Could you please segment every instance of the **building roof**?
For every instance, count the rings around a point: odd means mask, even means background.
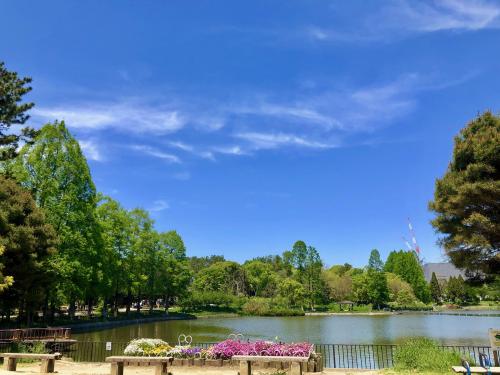
[[[426,263],[423,267],[424,272],[424,276],[427,282],[430,282],[433,272],[435,273],[438,280],[448,280],[451,276],[456,277],[460,275],[465,278],[465,273],[459,269],[455,267],[452,263]]]

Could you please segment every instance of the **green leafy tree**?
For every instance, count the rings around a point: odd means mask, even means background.
[[[447,297],[449,301],[454,303],[461,304],[466,301],[467,297],[467,292],[465,282],[461,276],[457,277],[450,277],[447,283],[446,287],[446,291]]]
[[[306,295],[306,291],[301,283],[293,279],[289,278],[285,278],[280,281],[278,287],[278,294],[287,301],[288,307],[299,307],[303,308],[305,301]]]
[[[397,303],[404,306],[408,306],[413,304],[417,302],[417,299],[414,294],[413,289],[410,284],[405,281],[399,276],[393,273],[387,272],[386,275],[387,279],[387,283],[389,291],[389,300]],[[403,300],[406,302],[403,304],[399,303]]]
[[[158,279],[158,286],[159,296],[163,299],[166,312],[172,302],[179,298],[184,296],[190,283],[192,275],[186,255],[186,249],[183,241],[181,237],[177,232],[171,231],[159,233],[159,248],[158,261],[160,265]]]
[[[132,243],[133,237],[133,223],[129,213],[116,201],[109,197],[100,196],[100,201],[96,211],[97,220],[100,226],[104,256],[103,271],[103,315],[107,316],[107,305],[111,302],[113,315],[116,317],[118,313],[118,305],[120,295],[127,294],[132,287],[133,280],[133,265],[134,263]]]
[[[194,282],[194,286],[196,290],[205,290],[217,292],[224,292],[236,295],[240,295],[245,291],[246,277],[244,270],[238,263],[230,261],[225,261],[216,263],[205,269],[199,272],[198,276]]]
[[[444,176],[436,181],[434,199],[429,205],[430,209],[436,213],[436,218],[432,221],[433,227],[443,235],[439,243],[444,247],[451,261],[459,268],[465,269],[473,273],[481,272],[489,274],[498,274],[500,270],[500,186],[500,117],[494,115],[490,112],[486,112],[469,123],[455,138],[455,144],[452,159]]]
[[[350,299],[352,298],[353,288],[353,281],[351,275],[341,271],[338,267],[334,266],[324,272],[324,277],[329,291],[329,295],[332,300],[338,302]]]
[[[429,303],[431,298],[430,295],[429,286],[425,280],[422,268],[414,252],[402,251],[394,251],[390,253],[386,261],[384,268],[385,271],[393,273],[401,277],[405,281],[410,284],[416,297],[421,301],[425,303]]]
[[[306,250],[306,255],[304,263],[304,267],[302,280],[308,297],[311,309],[314,309],[314,305],[322,300],[326,286],[322,277],[322,271],[323,263],[317,250],[313,246],[308,246]]]
[[[384,263],[381,259],[379,251],[377,249],[373,249],[370,254],[368,265],[368,268],[378,271],[382,271],[384,267]]]
[[[15,307],[18,311],[18,319],[26,318],[27,325],[30,325],[34,313],[40,306],[45,297],[53,275],[46,260],[55,253],[56,235],[51,225],[47,224],[44,213],[38,208],[29,192],[22,188],[12,180],[0,176],[0,260],[3,267],[8,271],[8,277],[2,277],[2,290],[6,285],[10,286],[2,295],[1,301],[3,312],[10,320],[10,313]]]
[[[140,312],[142,299],[145,297],[149,300],[151,308],[159,293],[157,288],[160,263],[158,261],[158,234],[154,228],[154,222],[151,218],[148,212],[142,209],[136,208],[130,212],[133,228],[132,248],[133,254],[133,284],[131,290],[136,296],[136,307],[138,312]]]
[[[389,295],[386,276],[384,272],[369,269],[367,273],[368,282],[369,288],[369,293],[370,303],[374,304],[379,308],[383,305],[387,303],[389,299]]]
[[[253,260],[245,263],[243,266],[246,276],[249,295],[261,297],[271,297],[275,294],[277,274],[274,271],[271,264],[263,262],[259,260]]]
[[[220,255],[210,255],[212,256],[198,257],[194,256],[188,258],[189,264],[192,271],[195,275],[199,273],[202,270],[212,265],[212,264],[225,261],[225,260],[224,256]]]
[[[31,191],[38,206],[45,210],[48,222],[54,227],[59,236],[58,253],[51,259],[52,265],[57,271],[58,282],[56,287],[65,297],[70,306],[70,315],[74,314],[76,300],[86,300],[90,314],[96,296],[102,286],[102,257],[99,228],[96,216],[97,195],[87,163],[78,143],[71,135],[63,122],[56,122],[42,127],[33,144],[26,144],[21,150],[18,157],[6,166],[8,170],[22,186]],[[51,298],[57,298],[55,293]]]
[[[379,308],[384,305],[389,301],[389,293],[386,276],[384,272],[377,271],[372,269],[369,269],[361,275],[356,275],[353,279],[353,287],[355,299],[357,302],[366,304],[371,303]]]
[[[440,303],[442,299],[441,287],[440,286],[437,278],[435,273],[433,272],[431,277],[430,288],[432,299],[435,303]]]
[[[2,292],[11,285],[13,284],[13,277],[11,276],[4,276],[1,272],[5,266],[4,267],[4,262],[1,258],[5,251],[5,247],[2,245],[0,245],[0,293]]]
[[[4,62],[0,61],[0,161],[12,159],[16,156],[16,152],[20,141],[30,143],[36,133],[32,128],[26,127],[22,128],[20,132],[15,132],[11,127],[14,125],[24,125],[29,118],[27,113],[34,105],[34,103],[26,102],[22,102],[24,95],[30,92],[32,88],[28,85],[33,81],[30,77],[26,77],[20,78],[17,73],[6,69]]]
[[[291,264],[294,266],[297,271],[297,278],[299,282],[303,283],[304,272],[306,264],[308,253],[307,247],[304,241],[299,240],[295,242],[291,251],[289,255]]]

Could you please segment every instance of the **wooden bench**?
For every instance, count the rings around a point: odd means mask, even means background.
[[[54,373],[55,360],[61,358],[61,353],[47,354],[21,353],[0,353],[0,357],[4,357],[4,369],[8,371],[16,371],[17,363],[17,359],[28,359],[41,360],[40,373]]]
[[[470,369],[470,374],[474,373],[485,374],[489,373],[494,374],[500,374],[500,367],[490,367],[489,369],[484,367],[475,366],[471,366]],[[452,366],[453,371],[457,373],[467,374],[468,373],[467,369],[463,366]]]
[[[239,367],[239,375],[252,375],[252,362],[286,362],[290,363],[291,375],[302,375],[303,371],[304,363],[307,363],[309,359],[308,357],[277,356],[256,356],[240,355],[232,356],[232,360],[236,360],[240,362]]]
[[[168,365],[173,361],[173,357],[148,357],[126,356],[112,356],[106,358],[106,362],[111,362],[111,375],[123,375],[124,366],[132,363],[136,363],[140,365],[153,366],[155,367],[155,375],[168,375]]]

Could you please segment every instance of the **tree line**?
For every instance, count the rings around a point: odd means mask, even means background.
[[[134,308],[140,310],[146,300],[150,309],[159,304],[166,308],[175,303],[187,310],[218,306],[235,306],[250,314],[287,314],[307,308],[312,309],[333,301],[351,300],[360,304],[406,306],[443,301],[457,295],[459,280],[450,280],[447,286],[426,283],[418,259],[413,252],[393,251],[383,263],[377,250],[372,251],[367,267],[356,268],[346,264],[326,268],[317,250],[302,241],[295,242],[291,249],[279,255],[256,258],[241,264],[216,256],[189,259],[181,236],[176,231],[158,232],[148,212],[141,208],[127,209],[115,200],[96,191],[87,162],[78,143],[63,122],[53,121],[36,130],[26,126],[33,103],[23,102],[24,96],[31,91],[31,79],[10,71],[0,61],[0,312],[5,320],[15,313],[20,321],[31,323],[40,311],[44,321],[51,321],[63,305],[67,307],[69,317],[74,317],[78,306],[86,306],[89,316],[97,305],[104,316],[117,315],[119,306],[124,306],[127,312]],[[430,207],[437,215],[433,223],[443,234],[441,241],[452,261],[476,277],[498,275],[498,205],[500,193],[498,174],[500,134],[500,118],[488,112],[475,119],[457,138],[453,160],[444,177],[436,182],[436,196]]]

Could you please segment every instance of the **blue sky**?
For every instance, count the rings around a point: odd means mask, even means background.
[[[454,135],[481,110],[500,110],[500,1],[474,0],[411,1],[407,0],[371,1],[308,0],[284,1],[45,1],[2,0],[0,15],[0,58],[12,69],[34,78],[32,124],[64,119],[86,153],[97,188],[129,208],[139,206],[150,210],[159,230],[177,229],[184,238],[190,255],[222,254],[237,261],[286,250],[299,238],[316,247],[328,265],[346,262],[364,266],[372,248],[378,248],[384,257],[393,249],[405,248],[402,236],[408,236],[407,217],[411,218],[425,259],[432,262],[443,259],[426,205],[432,197],[435,179],[443,174],[451,157]]]

